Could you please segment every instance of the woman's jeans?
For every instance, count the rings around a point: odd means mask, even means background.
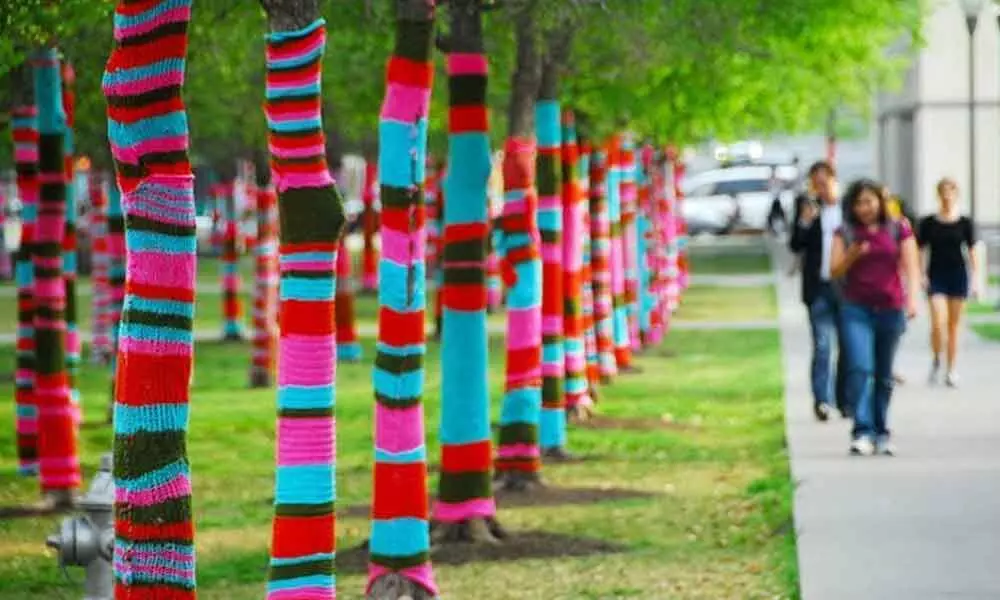
[[[841,307],[841,343],[846,351],[847,371],[845,386],[847,398],[855,406],[853,437],[888,437],[887,415],[894,385],[893,365],[900,338],[905,329],[905,317],[901,310],[876,309],[846,302]]]

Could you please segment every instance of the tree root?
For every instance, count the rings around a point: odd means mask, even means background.
[[[257,389],[260,388],[268,388],[272,386],[272,380],[270,375],[268,372],[260,370],[253,370],[250,375],[249,387]]]
[[[223,335],[222,341],[228,343],[245,342],[245,337],[240,333],[227,333]]]
[[[472,543],[479,544],[497,545],[507,538],[508,534],[494,517],[473,518],[466,521],[451,523],[431,522],[431,538],[432,544]]]
[[[520,471],[511,471],[509,472],[498,472],[495,477],[495,489],[502,492],[531,493],[545,486],[537,473],[527,473]]]
[[[389,573],[377,578],[371,585],[366,595],[366,600],[435,600],[436,596],[418,584],[397,573]]]
[[[595,414],[594,406],[579,404],[567,410],[567,418],[570,423],[577,424],[582,424],[591,420]]]
[[[577,456],[571,453],[563,446],[544,449],[542,452],[542,457],[545,462],[558,463],[571,462],[577,459]]]

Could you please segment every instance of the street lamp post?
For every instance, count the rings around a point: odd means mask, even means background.
[[[968,48],[968,79],[969,93],[968,102],[969,124],[969,180],[968,189],[970,204],[970,217],[974,223],[976,219],[976,122],[975,116],[976,108],[975,63],[975,33],[980,15],[985,5],[985,0],[960,0],[966,19],[969,43]]]

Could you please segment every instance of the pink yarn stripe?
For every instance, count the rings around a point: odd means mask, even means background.
[[[537,314],[525,308],[524,310],[512,310],[508,312],[508,346],[513,349],[533,348],[538,346],[538,342],[541,338],[541,320],[537,318]]]
[[[311,157],[325,152],[325,147],[321,144],[310,146],[305,146],[289,148],[284,148],[276,147],[272,149],[274,155],[283,158],[296,158]]]
[[[375,439],[379,440],[379,448],[390,453],[399,453],[411,451],[423,445],[423,411],[421,405],[399,408],[389,408],[383,403],[376,403]],[[414,425],[415,421],[421,423],[419,428]]]
[[[532,444],[509,444],[511,445],[499,446],[497,453],[499,458],[511,458],[534,457],[540,456],[540,447]]]
[[[129,26],[115,28],[114,33],[114,38],[119,41],[151,31],[165,24],[172,23],[189,21],[191,16],[190,4],[162,12],[157,18],[145,21]]]
[[[291,44],[284,47],[268,44],[266,50],[266,58],[268,62],[280,61],[290,59],[302,58],[315,52],[325,44],[325,36],[317,36],[310,38],[308,44],[304,45]]]
[[[180,578],[193,579],[194,575],[194,568],[182,569],[171,568],[162,566],[144,565],[139,565],[136,563],[130,563],[122,561],[116,565],[123,576],[143,574],[155,578],[176,577]]]
[[[189,356],[193,353],[191,346],[185,343],[164,341],[153,341],[141,339],[134,339],[123,335],[119,340],[119,354],[130,353],[152,355],[185,356]]]
[[[183,82],[184,72],[178,69],[174,69],[165,72],[134,81],[129,82],[125,81],[121,82],[109,83],[105,89],[110,91],[114,95],[136,95],[174,85],[179,85]],[[152,139],[141,142],[131,148],[136,148],[148,141],[154,143],[159,140]],[[112,150],[122,148],[111,142]],[[165,139],[174,139],[167,136]]]
[[[304,271],[314,271],[321,272],[334,270],[334,263],[327,261],[282,261],[279,266],[281,272]]]
[[[193,290],[196,272],[194,256],[182,255],[171,255],[158,252],[144,252],[134,251],[129,253],[128,269],[131,281],[139,283]]]
[[[131,491],[121,488],[115,488],[116,503],[126,503],[141,506],[149,506],[165,502],[169,500],[188,496],[191,491],[191,482],[185,474],[181,474],[165,483],[148,489]]]
[[[278,466],[292,466],[332,462],[335,454],[335,419],[331,417],[316,417],[310,418],[279,419],[278,428],[278,435],[281,442],[281,450],[278,460]]]
[[[425,235],[425,229],[421,227],[408,234],[386,227],[381,230],[381,249],[383,257],[401,266],[409,266],[425,262],[425,244],[414,243],[419,239],[423,239]]]
[[[449,75],[479,75],[486,74],[488,70],[488,62],[484,54],[449,53],[447,60],[447,69]]]
[[[316,336],[290,335],[286,334],[279,339],[278,382],[280,386],[289,385],[324,386],[332,384],[335,379],[337,368],[329,366],[335,363],[335,335]]]
[[[316,173],[285,173],[279,181],[278,188],[280,193],[292,188],[310,188],[331,186],[335,183],[328,171],[323,171]]]
[[[414,122],[416,117],[427,117],[431,93],[428,88],[407,86],[393,83],[388,85],[380,116],[382,120],[388,120],[400,122],[410,126]]]
[[[297,587],[293,589],[270,591],[267,596],[268,600],[336,600],[336,594],[330,595],[330,590],[327,588],[314,586],[312,587]]]
[[[433,509],[433,520],[451,523],[460,522],[472,518],[487,518],[496,516],[496,501],[492,498],[478,498],[456,503],[436,502]]]

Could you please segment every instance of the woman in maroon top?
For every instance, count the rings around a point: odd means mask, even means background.
[[[879,183],[868,179],[853,183],[846,193],[844,223],[834,240],[831,253],[831,276],[842,280],[843,305],[841,310],[842,342],[847,358],[846,396],[855,407],[851,453],[859,455],[884,454],[894,454],[887,422],[889,405],[894,385],[893,364],[900,337],[905,328],[906,319],[916,316],[921,281],[917,245],[908,222],[892,220],[887,210],[888,201]],[[906,273],[908,292],[904,293],[902,273]]]

